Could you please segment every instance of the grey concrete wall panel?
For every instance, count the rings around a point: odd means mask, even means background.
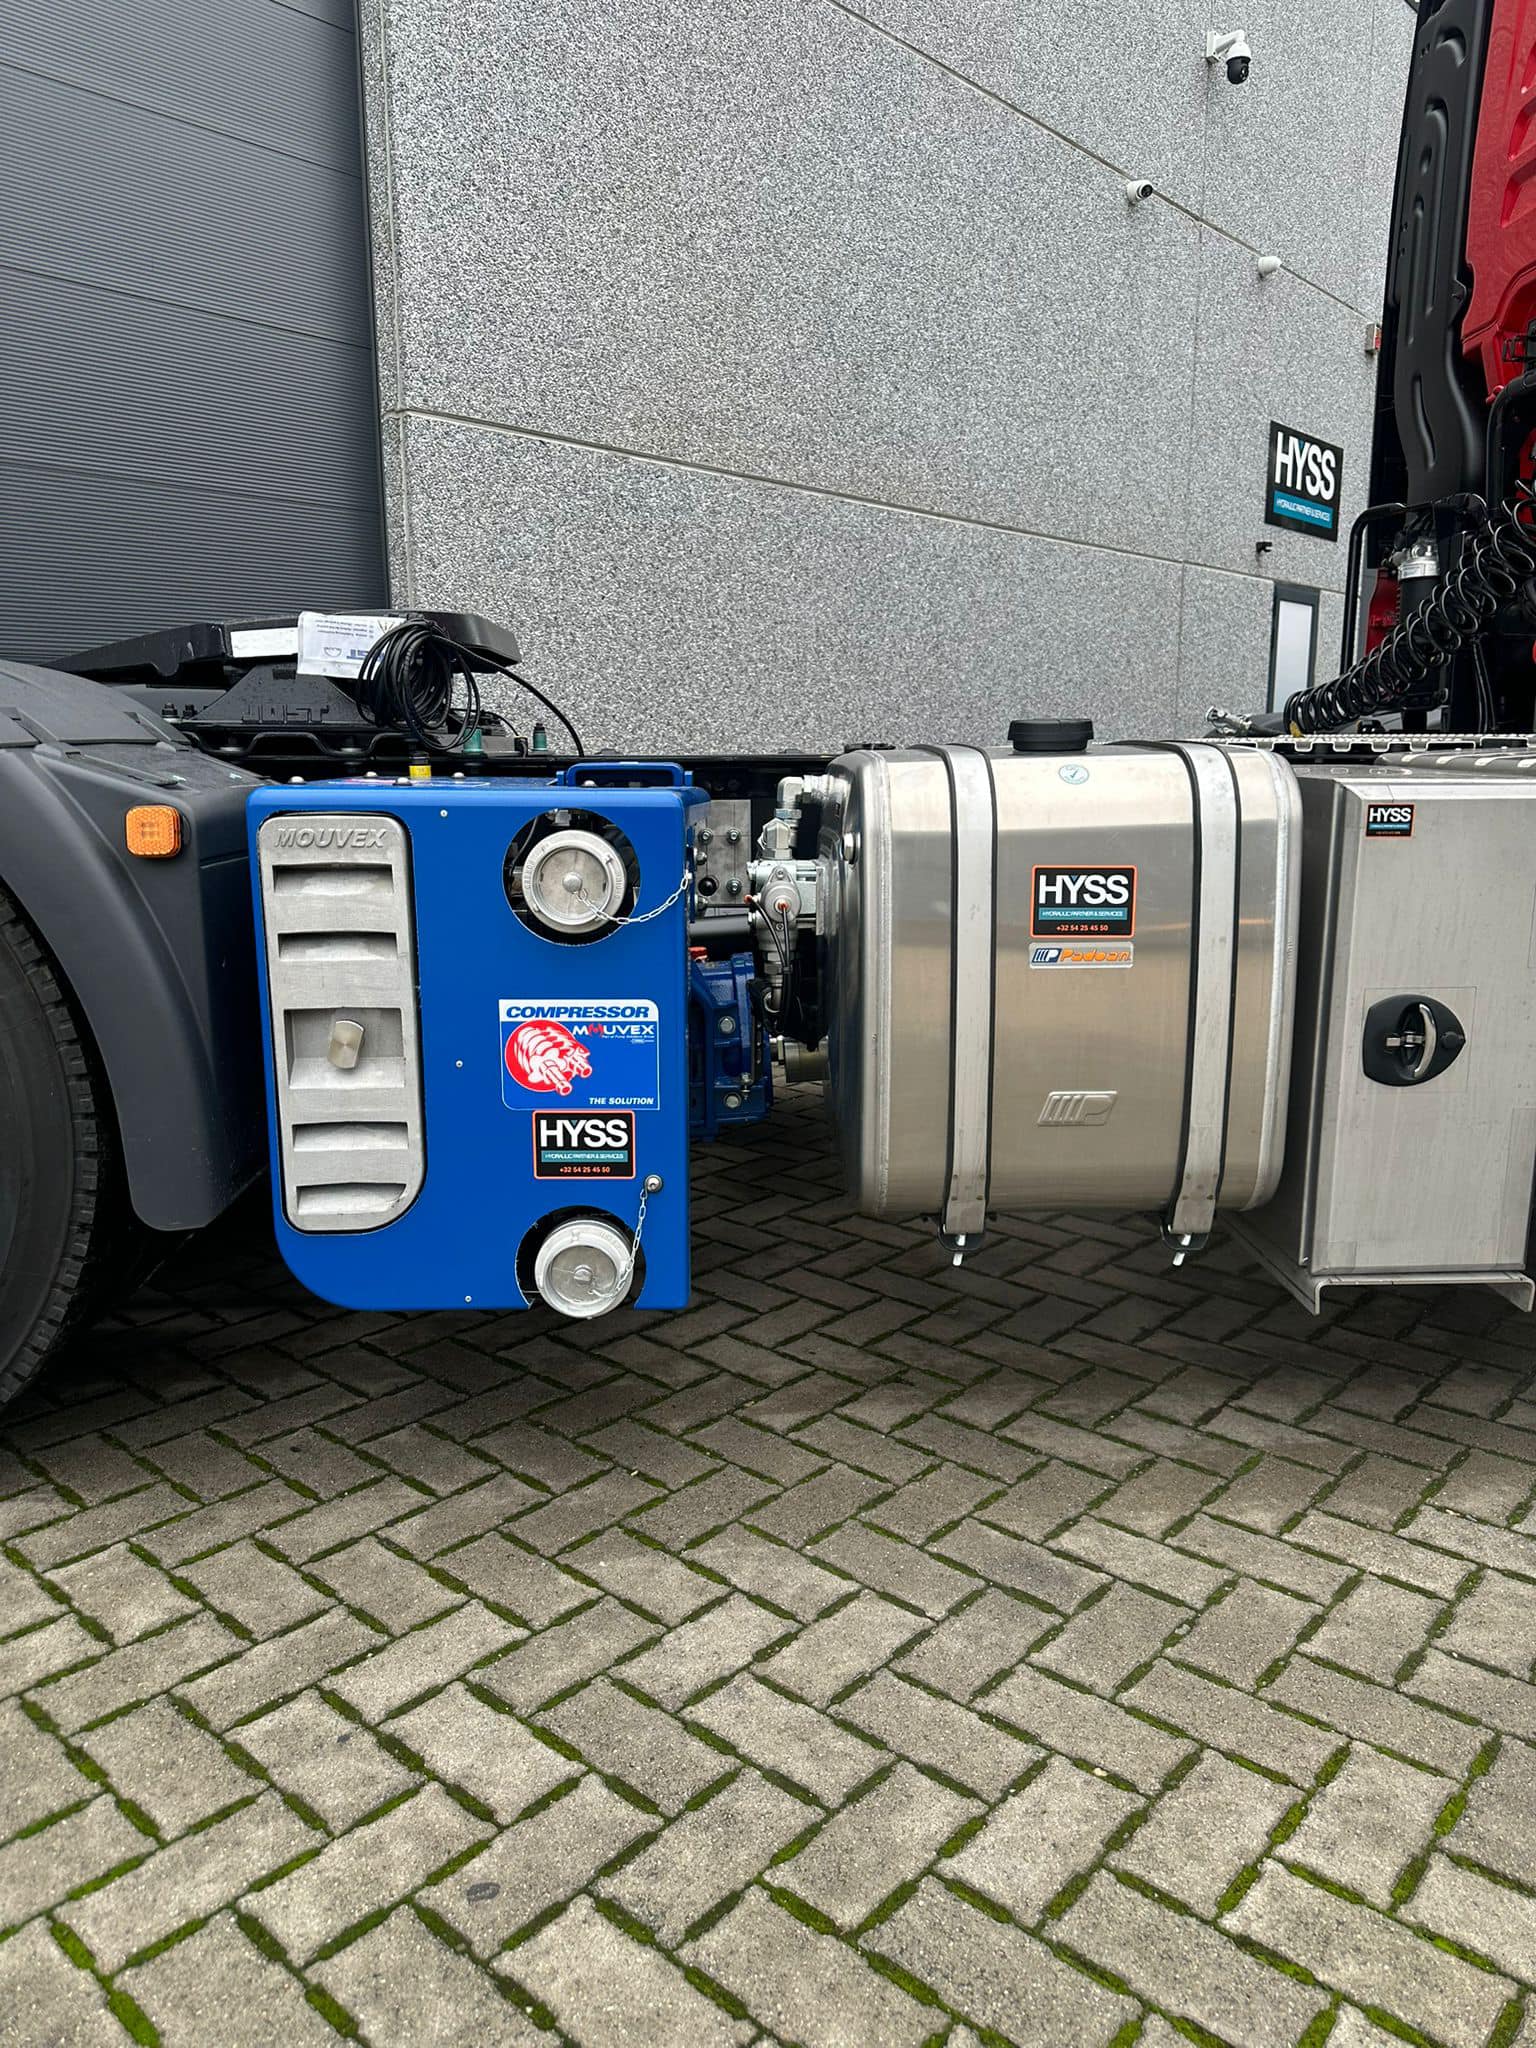
[[[1358,287],[1359,196],[1370,153],[1367,113],[1371,82],[1375,0],[1243,0],[1234,12],[1217,7],[1212,26],[1243,26],[1255,52],[1250,79],[1238,89],[1212,78],[1206,135],[1205,218],[1238,239],[1281,256],[1288,267],[1338,298],[1353,301]],[[1410,34],[1413,19],[1401,0],[1394,0]],[[1389,197],[1382,193],[1378,208],[1385,214]]]
[[[283,609],[312,598],[370,601],[383,594],[376,395],[357,109],[355,32],[342,0],[131,0],[12,0],[0,29],[0,87],[7,141],[0,166],[0,507],[9,558],[25,572],[0,582],[0,651],[45,655],[184,616]]]
[[[750,0],[630,0],[621,8],[552,8],[542,0],[393,0],[390,75],[405,405],[493,420],[1058,535],[1162,552],[1179,532],[1197,246],[1191,221],[1168,207],[1129,208],[1116,173],[833,7]]]
[[[1204,134],[1208,80],[1203,58],[1206,30],[1214,21],[1207,0],[1163,0],[1096,11],[1079,0],[843,0],[848,12],[873,23],[1105,160],[1125,177],[1145,177],[1192,212],[1200,209],[1204,172]]]
[[[1358,313],[1284,273],[1261,280],[1251,253],[1209,229],[1203,235],[1200,329],[1197,342],[1187,550],[1189,561],[1303,583],[1342,589],[1346,566],[1345,534],[1365,500],[1376,364],[1364,351],[1364,323]],[[1272,418],[1345,448],[1344,488],[1338,544],[1263,524],[1269,422]],[[1260,565],[1254,545],[1261,540],[1273,543]]]
[[[1268,675],[1273,617],[1273,585],[1267,576],[1233,574],[1190,566],[1184,570],[1179,642],[1179,675],[1175,715],[1177,731],[1197,734],[1210,706],[1252,708],[1262,703]],[[1342,600],[1336,592],[1323,591],[1319,608],[1317,675],[1330,675],[1338,644]]]
[[[1167,731],[1172,718],[1180,569],[1176,565],[492,430],[418,418],[406,430],[414,597],[514,618],[532,651],[528,672],[571,710],[590,745],[620,749],[812,746],[931,737],[998,742],[1010,717],[1093,712],[1102,733]]]

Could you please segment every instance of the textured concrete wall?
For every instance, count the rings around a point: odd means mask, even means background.
[[[1363,501],[1375,369],[1362,344],[1379,305],[1399,110],[1413,20],[1402,0],[1155,0],[619,0],[365,0],[365,48],[392,565],[397,601],[462,604],[515,623],[540,683],[581,711],[589,740],[613,746],[836,744],[854,738],[997,738],[1010,714],[1088,709],[1105,732],[1187,727],[1212,698],[1254,702],[1266,683],[1272,576],[1338,590],[1344,549],[1261,525],[1268,420],[1275,416],[1346,447],[1345,525]],[[1251,82],[1235,89],[1203,63],[1205,27],[1242,22],[1255,48]],[[1127,176],[1153,179],[1159,196],[1133,209],[1123,193]],[[1261,281],[1254,259],[1272,250],[1284,274]],[[1324,608],[1323,645],[1338,634],[1336,597]]]

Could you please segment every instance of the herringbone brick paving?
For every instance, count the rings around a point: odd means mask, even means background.
[[[1312,1323],[1228,1246],[1175,1274],[1142,1221],[1063,1218],[1002,1224],[972,1268],[945,1270],[928,1234],[844,1217],[814,1096],[794,1095],[766,1129],[698,1156],[694,1309],[573,1327],[545,1317],[349,1315],[310,1301],[277,1268],[253,1206],[200,1242],[4,1419],[0,1457],[0,2042],[30,2044],[506,2043],[589,2048],[897,2048],[1215,2042],[1258,2048],[1411,2040],[1457,2048],[1536,2042],[1536,1332],[1490,1296],[1364,1294]]]

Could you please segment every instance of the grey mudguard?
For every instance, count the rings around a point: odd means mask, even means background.
[[[159,719],[107,685],[24,664],[0,661],[0,879],[53,954],[100,1056],[113,1099],[133,1208],[144,1223],[163,1232],[199,1227],[217,1216],[262,1167],[265,1129],[244,803],[257,778],[202,755]],[[183,818],[183,851],[164,861],[135,858],[126,852],[123,817],[132,804],[173,803]]]

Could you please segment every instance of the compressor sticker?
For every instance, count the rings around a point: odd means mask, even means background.
[[[549,1106],[580,1113],[591,1110],[645,1110],[659,1107],[659,1010],[650,999],[549,999],[503,999],[499,1002],[502,1100],[513,1109],[528,1109],[542,1097]]]
[[[1101,937],[1130,938],[1134,931],[1136,872],[1135,865],[1079,867],[1037,865],[1033,868],[1031,937]]]
[[[1409,803],[1371,802],[1366,808],[1365,837],[1407,838],[1413,836],[1414,805]]]
[[[1100,944],[1063,942],[1051,944],[1033,944],[1030,949],[1028,965],[1033,969],[1130,969],[1134,963],[1134,944],[1109,942]]]
[[[563,1111],[535,1112],[532,1118],[534,1172],[535,1178],[634,1178],[634,1116],[631,1111],[582,1116]]]

